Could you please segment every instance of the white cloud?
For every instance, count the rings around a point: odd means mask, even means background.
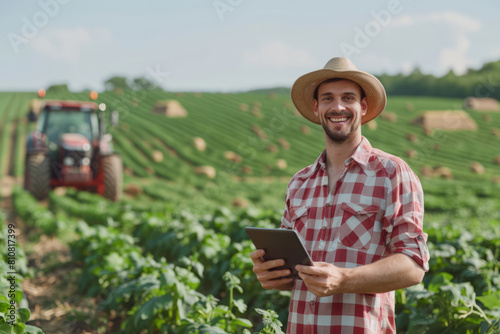
[[[97,46],[111,39],[111,35],[107,29],[91,28],[76,27],[63,29],[48,28],[40,32],[38,36],[29,43],[38,54],[57,60],[61,60],[70,64],[75,65],[79,63],[82,53],[88,50],[98,50]]]
[[[407,14],[402,14],[404,15],[400,15],[394,18],[390,24],[393,28],[396,27],[402,27],[411,26],[415,24],[415,20],[411,16]]]
[[[413,51],[410,57],[401,62],[401,71],[408,75],[416,65],[424,71],[430,71],[438,75],[444,74],[451,68],[458,74],[464,73],[474,63],[471,59],[473,44],[477,45],[478,39],[473,36],[485,29],[482,23],[476,19],[469,16],[465,13],[460,13],[453,11],[433,11],[428,13],[414,14],[402,14],[394,17],[390,26],[391,33],[395,35],[394,40],[408,41],[413,40],[416,44],[410,47]]]
[[[407,14],[397,16],[392,20],[391,25],[394,28],[404,27],[430,23],[437,24],[445,24],[455,29],[461,29],[468,32],[474,32],[480,30],[482,26],[480,22],[474,19],[462,14],[450,11],[444,11],[442,12],[432,12],[424,14],[411,16]]]
[[[445,22],[452,26],[462,28],[468,31],[478,31],[481,27],[481,23],[474,19],[461,14],[455,12],[451,12],[447,11],[447,12],[434,13],[430,13],[427,17],[428,20],[435,23],[440,23]]]
[[[298,65],[306,67],[315,66],[319,63],[308,50],[296,48],[279,41],[272,42],[267,42],[262,44],[255,49],[249,50],[245,50],[243,57],[244,61],[254,64],[275,67],[295,67]]]
[[[408,75],[414,70],[413,65],[410,61],[403,61],[401,65],[401,70],[403,74]]]
[[[471,65],[472,61],[466,58],[466,54],[470,47],[470,41],[466,38],[460,35],[456,40],[458,41],[453,48],[446,48],[441,51],[440,56],[440,62],[442,67],[447,69],[451,68],[458,74],[462,74],[466,72],[467,68]]]

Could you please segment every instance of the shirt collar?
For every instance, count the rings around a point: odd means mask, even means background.
[[[348,165],[354,160],[356,162],[364,168],[366,167],[370,157],[372,151],[372,147],[368,140],[364,137],[362,137],[362,139],[360,143],[356,149],[351,157],[346,160],[344,164],[347,166]]]
[[[359,164],[364,171],[367,172],[367,167],[368,163],[372,150],[372,146],[366,138],[362,136],[362,140],[355,150],[352,156],[345,160],[344,165],[347,166],[354,161]],[[308,173],[303,176],[308,177],[314,173],[319,169],[326,170],[326,161],[325,163],[326,148],[311,166],[311,168]]]

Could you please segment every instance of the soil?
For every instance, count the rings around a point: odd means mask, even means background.
[[[7,174],[13,176],[15,175],[15,169],[14,171],[15,165],[16,150],[17,134],[17,128],[19,120],[16,120],[11,123],[11,127],[10,134],[11,132],[10,146],[9,161],[7,169]]]
[[[28,301],[31,314],[30,320],[27,324],[39,327],[47,334],[71,334],[110,333],[118,329],[116,324],[106,318],[104,314],[98,311],[99,301],[95,298],[89,298],[77,291],[77,283],[80,278],[80,268],[72,262],[69,247],[56,238],[40,234],[36,229],[27,227],[14,213],[10,196],[2,198],[1,209],[7,214],[7,222],[16,224],[17,239],[21,247],[26,253],[29,268],[33,273],[32,277],[26,276],[22,282],[23,292]]]

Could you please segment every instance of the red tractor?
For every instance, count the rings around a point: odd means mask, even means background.
[[[42,102],[39,114],[31,110],[28,117],[31,122],[37,120],[36,130],[28,136],[25,169],[25,179],[24,186],[33,196],[40,200],[46,198],[51,188],[62,186],[93,191],[115,202],[121,198],[122,190],[122,162],[120,156],[114,153],[112,143],[112,136],[105,133],[104,113],[105,107],[104,103],[98,106],[95,102],[47,100]],[[116,125],[118,118],[114,111],[111,115],[111,126]]]

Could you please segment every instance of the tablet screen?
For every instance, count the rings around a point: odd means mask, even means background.
[[[313,265],[313,262],[305,248],[298,233],[294,230],[284,229],[276,229],[249,227],[244,228],[257,249],[262,249],[265,251],[264,260],[284,259],[286,265],[274,268],[271,270],[290,269],[292,274],[288,277],[300,279],[296,270],[295,269],[295,265],[299,264],[304,265]]]

